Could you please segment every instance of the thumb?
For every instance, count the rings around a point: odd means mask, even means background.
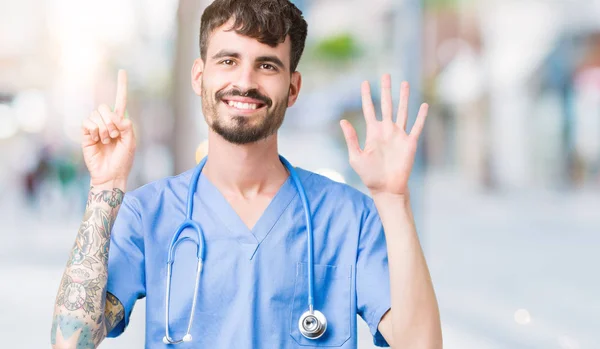
[[[129,136],[133,135],[133,124],[131,120],[126,118],[127,119],[122,119],[115,123],[119,131],[122,136]]]
[[[348,149],[349,156],[351,159],[357,156],[362,152],[359,145],[358,140],[357,134],[353,126],[346,120],[341,120],[340,123]]]

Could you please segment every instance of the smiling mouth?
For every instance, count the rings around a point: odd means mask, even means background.
[[[263,103],[251,103],[241,102],[229,100],[223,100],[221,101],[230,107],[239,110],[241,110],[248,111],[260,109],[266,105]]]

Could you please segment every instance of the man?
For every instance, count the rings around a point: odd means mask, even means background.
[[[166,288],[169,248],[173,235],[186,216],[186,201],[193,170],[149,184],[124,195],[136,145],[130,120],[124,118],[126,103],[126,74],[120,70],[115,109],[101,104],[83,124],[83,153],[92,181],[87,208],[57,295],[51,340],[55,348],[94,348],[106,337],[118,336],[126,328],[135,300],[146,297],[146,348],[168,348],[182,338],[181,348],[298,348],[303,346],[356,348],[357,313],[369,324],[376,345],[409,348],[438,349],[442,347],[439,313],[427,266],[420,248],[411,213],[407,183],[428,106],[422,105],[412,131],[406,132],[408,85],[403,83],[397,119],[394,123],[390,76],[382,77],[382,121],[377,120],[368,83],[362,85],[363,110],[367,126],[365,149],[360,149],[354,128],[346,120],[340,123],[348,145],[350,163],[370,191],[372,199],[349,187],[296,167],[295,172],[306,192],[314,234],[314,309],[323,312],[328,324],[320,338],[306,338],[299,329],[299,318],[308,308],[307,224],[299,187],[290,179],[293,169],[285,167],[277,148],[277,133],[287,108],[292,106],[300,93],[301,75],[296,71],[308,29],[300,11],[287,0],[216,0],[203,12],[200,34],[200,55],[191,70],[192,89],[202,98],[203,112],[210,130],[208,158],[194,190],[192,219],[202,230],[206,251],[196,298],[194,298],[198,247],[195,231],[186,228],[177,242],[169,292]]]

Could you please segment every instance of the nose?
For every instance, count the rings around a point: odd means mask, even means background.
[[[257,89],[258,85],[256,82],[255,72],[252,66],[247,65],[243,65],[238,69],[238,73],[234,82],[232,85],[242,91],[248,91],[252,89]]]

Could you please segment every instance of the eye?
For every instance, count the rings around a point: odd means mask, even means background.
[[[221,61],[220,64],[229,65],[233,65],[234,63],[234,61],[230,59],[228,59]]]
[[[263,69],[270,70],[276,70],[276,69],[273,65],[265,63],[264,63],[259,66]]]

